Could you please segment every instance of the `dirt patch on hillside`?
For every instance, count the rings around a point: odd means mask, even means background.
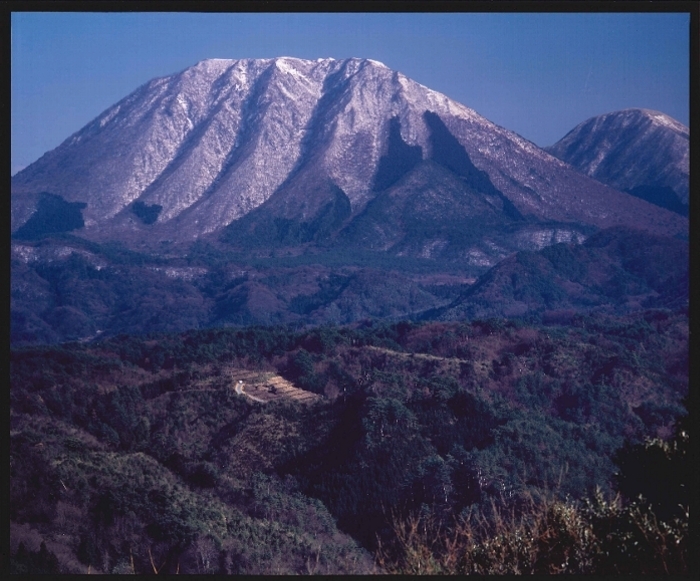
[[[238,393],[258,402],[265,403],[287,399],[305,403],[313,403],[323,399],[320,395],[298,388],[282,377],[272,372],[262,372],[240,369],[230,369],[227,374],[231,381],[231,388]]]

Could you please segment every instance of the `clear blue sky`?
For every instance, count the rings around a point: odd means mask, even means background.
[[[551,145],[580,122],[592,116],[629,107],[642,107],[663,111],[687,125],[689,112],[689,15],[668,13],[498,14],[490,13],[436,14],[224,14],[145,13],[13,13],[11,20],[11,145],[13,174],[55,147],[110,106],[152,78],[178,72],[206,58],[263,58],[287,56],[306,58],[370,57],[476,110],[480,114],[542,146]]]

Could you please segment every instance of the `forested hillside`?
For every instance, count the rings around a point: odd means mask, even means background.
[[[18,573],[199,573],[544,572],[595,573],[686,572],[690,566],[687,536],[691,478],[685,455],[690,422],[680,423],[688,390],[688,312],[657,309],[626,316],[574,316],[569,326],[530,325],[498,319],[456,323],[372,323],[295,332],[283,327],[229,328],[135,337],[123,335],[95,343],[16,348],[11,353],[10,499],[12,570]],[[639,493],[648,500],[634,504]]]
[[[451,261],[406,256],[394,257],[350,246],[332,249],[293,247],[267,249],[264,256],[243,255],[225,246],[199,242],[188,248],[187,258],[177,257],[178,249],[168,249],[166,256],[131,251],[117,244],[95,244],[66,236],[14,244],[12,258],[11,303],[11,341],[13,345],[82,341],[124,333],[141,335],[156,332],[174,332],[232,325],[293,325],[299,327],[348,324],[366,319],[465,320],[493,317],[525,317],[534,322],[568,322],[576,313],[601,312],[620,315],[648,308],[678,309],[688,305],[688,242],[633,229],[618,227],[596,232],[582,244],[560,243],[537,250],[519,251],[490,268]]]

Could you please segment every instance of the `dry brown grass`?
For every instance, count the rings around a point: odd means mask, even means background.
[[[599,492],[593,501],[581,506],[549,496],[538,499],[527,495],[519,511],[492,503],[486,512],[471,512],[447,526],[431,514],[415,515],[393,521],[397,545],[391,549],[380,547],[377,556],[378,565],[390,573],[417,575],[422,574],[502,575],[533,574],[688,574],[687,551],[688,518],[670,523],[660,522],[650,510],[638,502],[623,507],[619,496],[607,501]]]

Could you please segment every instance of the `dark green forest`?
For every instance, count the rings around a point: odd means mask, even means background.
[[[692,422],[688,413],[688,311],[656,308],[627,315],[574,315],[566,326],[495,319],[466,322],[372,322],[298,330],[282,326],[227,328],[117,336],[89,343],[14,347],[10,355],[10,486],[11,572],[17,573],[218,573],[222,574],[503,573],[687,574],[693,567],[687,524],[693,499],[688,444]],[[235,391],[235,377],[245,377],[248,395]],[[286,393],[274,385],[294,385]],[[303,400],[304,391],[320,396]]]

